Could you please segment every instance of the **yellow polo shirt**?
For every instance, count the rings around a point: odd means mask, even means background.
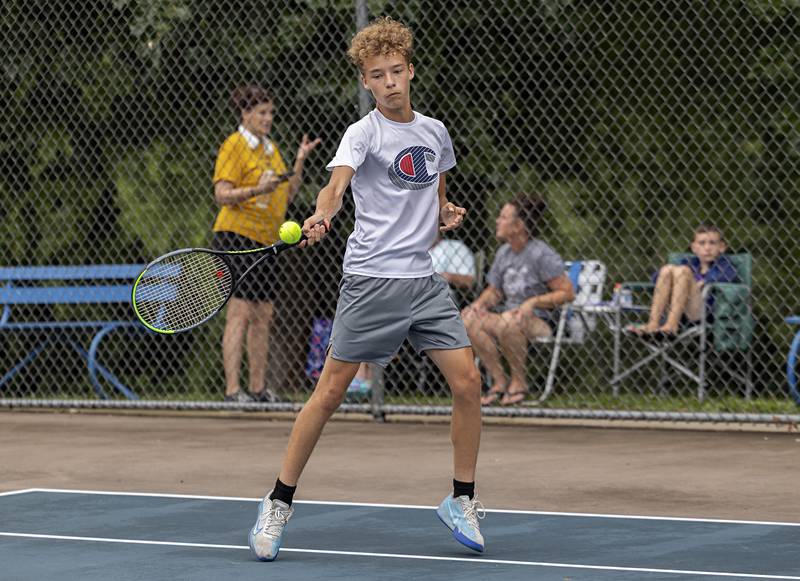
[[[275,144],[267,139],[262,141],[241,126],[238,131],[227,138],[220,148],[216,161],[213,182],[226,181],[232,183],[234,188],[256,186],[264,171],[271,170],[277,175],[285,173],[287,168]],[[288,182],[283,182],[273,192],[255,196],[237,204],[222,207],[213,226],[214,231],[231,231],[266,245],[272,244],[279,239],[278,232],[286,214],[290,187]]]

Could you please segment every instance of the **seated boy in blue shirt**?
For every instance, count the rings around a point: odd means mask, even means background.
[[[707,284],[722,282],[737,282],[737,271],[733,264],[723,255],[727,247],[722,232],[717,226],[702,224],[695,229],[691,249],[694,256],[684,260],[678,265],[669,264],[662,267],[656,275],[654,293],[648,323],[642,326],[630,327],[629,331],[640,334],[676,335],[682,320],[687,321],[691,324],[699,322],[703,313],[702,296],[703,287]]]

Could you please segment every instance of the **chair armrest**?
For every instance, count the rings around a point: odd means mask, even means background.
[[[709,293],[718,291],[728,299],[740,300],[749,298],[750,293],[750,289],[747,285],[740,283],[712,283],[703,286],[702,295],[705,300],[708,297]]]
[[[631,297],[635,294],[652,293],[655,287],[655,284],[649,281],[625,281],[620,284],[622,289],[631,291]],[[612,302],[607,303],[618,310],[626,312],[639,312],[648,311],[650,307],[642,304],[618,304],[614,307],[615,303],[612,297]]]
[[[629,289],[633,291],[642,291],[651,290],[655,288],[655,284],[651,282],[637,281],[626,281],[621,283],[622,288]]]

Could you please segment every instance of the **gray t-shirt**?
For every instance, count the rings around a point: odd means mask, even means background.
[[[564,274],[565,265],[560,255],[541,239],[531,239],[519,253],[515,253],[509,244],[504,244],[498,249],[487,277],[488,283],[501,291],[505,300],[501,307],[503,311],[514,309],[530,297],[550,293],[548,282]],[[541,318],[550,318],[554,315],[551,310],[535,309],[535,314]]]

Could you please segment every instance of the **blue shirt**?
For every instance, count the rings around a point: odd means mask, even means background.
[[[690,266],[695,282],[704,282],[704,285],[715,283],[719,283],[738,282],[738,273],[735,267],[727,257],[723,255],[713,262],[705,273],[701,273],[701,266],[699,257],[695,256],[688,258],[681,259],[680,265]],[[653,284],[658,280],[659,271],[656,271],[652,277]]]
[[[706,285],[714,283],[721,283],[738,282],[738,273],[735,267],[726,256],[722,255],[710,265],[706,273],[701,273],[700,268],[701,268],[700,259],[696,256],[681,261],[681,264],[689,266],[691,269],[696,282],[702,282]]]
[[[687,266],[691,269],[695,282],[704,282],[704,286],[714,283],[726,283],[739,282],[738,277],[738,272],[735,267],[725,255],[722,255],[709,266],[708,270],[704,273],[700,272],[701,265],[699,257],[694,255],[689,258],[683,258],[679,264]],[[713,314],[714,298],[713,293],[708,293],[706,301],[706,308],[709,322],[713,320]],[[653,283],[657,281],[659,272],[657,270],[652,277]]]

